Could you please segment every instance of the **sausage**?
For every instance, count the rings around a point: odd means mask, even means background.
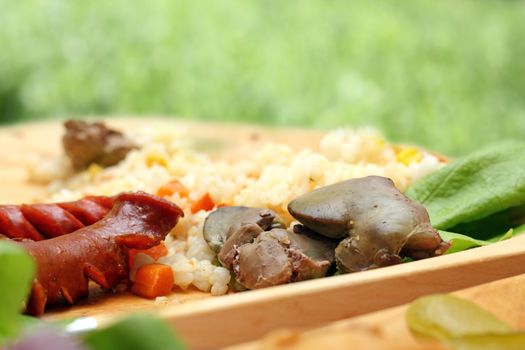
[[[76,201],[50,204],[44,204],[0,205],[0,233],[10,238],[17,240],[29,239],[36,241],[54,237],[73,232],[87,225],[91,225],[104,217],[112,207],[114,199],[113,197],[96,196],[90,196]]]
[[[115,200],[111,211],[102,219],[91,225],[83,227],[72,233],[41,241],[23,241],[18,243],[26,249],[36,262],[37,272],[26,308],[27,313],[33,315],[42,315],[47,304],[53,304],[63,299],[71,304],[88,295],[90,279],[104,288],[111,288],[128,279],[129,270],[128,261],[129,249],[146,249],[159,244],[177,223],[183,212],[178,206],[159,197],[142,192],[120,194]]]

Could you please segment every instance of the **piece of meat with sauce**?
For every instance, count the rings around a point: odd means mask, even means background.
[[[423,206],[412,201],[398,190],[390,179],[378,176],[370,176],[345,181],[317,189],[297,198],[289,204],[288,209],[291,215],[308,228],[327,237],[341,239],[335,253],[337,265],[341,272],[353,272],[400,263],[404,255],[416,259],[442,255],[451,244],[442,240],[438,233],[431,225],[427,211]]]
[[[84,227],[72,233],[41,241],[23,241],[18,243],[36,260],[37,272],[27,306],[27,313],[34,315],[43,314],[46,304],[55,304],[64,298],[71,305],[80,298],[87,296],[89,291],[88,284],[90,279],[104,288],[111,288],[128,279],[129,270],[128,261],[128,249],[146,249],[159,244],[172,229],[183,215],[183,211],[176,205],[161,198],[142,192],[120,194],[116,199],[111,210],[104,218],[89,226]]]
[[[76,120],[69,120],[64,123],[66,132],[62,140],[65,153],[71,161],[74,168],[80,170],[85,168],[94,163],[104,167],[114,165],[124,159],[128,152],[135,148],[135,145],[120,132],[106,127],[104,123],[98,122],[89,123],[84,121]]]
[[[283,229],[281,224],[275,220],[275,212],[266,209],[243,207],[225,207],[218,209],[210,214],[204,223],[204,236],[211,248],[217,250],[219,262],[232,271],[237,282],[245,288],[255,289],[325,276],[329,268],[334,261],[334,247],[338,243],[313,233],[297,232]]]

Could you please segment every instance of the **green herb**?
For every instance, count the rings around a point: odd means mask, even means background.
[[[405,315],[407,325],[413,334],[418,336],[429,337],[449,344],[459,350],[476,350],[487,349],[492,350],[525,349],[525,333],[516,331],[490,313],[473,303],[451,295],[436,295],[419,298],[409,306]]]
[[[448,254],[465,250],[472,248],[488,245],[497,242],[505,240],[517,235],[523,233],[523,230],[517,230],[511,229],[503,234],[495,236],[488,240],[481,240],[462,234],[452,232],[444,231],[438,231],[443,240],[451,242],[451,247],[447,250],[445,254]]]
[[[466,157],[459,159],[430,175],[415,183],[406,193],[409,197],[421,203],[427,208],[433,225],[437,228],[443,230],[448,230],[458,225],[474,222],[514,207],[525,205],[525,144],[516,142],[506,142],[483,150]]]
[[[102,330],[97,330],[87,334],[84,338],[85,343],[93,349],[98,350],[126,349],[127,350],[180,350],[186,348],[165,322],[152,316],[138,314],[129,317]]]
[[[507,333],[511,331],[511,327],[504,323],[488,312],[480,308],[476,305],[463,299],[450,295],[435,295],[419,298],[410,305],[406,313],[406,321],[411,331],[417,334],[445,340],[465,336],[492,333]]]
[[[0,240],[0,319],[0,345],[17,335],[24,322],[20,314],[22,306],[29,292],[35,268],[32,260],[28,254],[22,249],[11,242]]]

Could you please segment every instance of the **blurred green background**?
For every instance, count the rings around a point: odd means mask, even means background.
[[[41,118],[125,114],[157,114],[205,120],[257,122],[278,125],[308,126],[326,129],[345,126],[371,125],[380,128],[391,140],[418,143],[451,155],[465,153],[492,141],[525,136],[525,1],[500,1],[354,1],[332,0],[286,1],[197,0],[193,1],[154,0],[142,1],[0,0],[0,123]]]

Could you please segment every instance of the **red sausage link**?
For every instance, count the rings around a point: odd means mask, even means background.
[[[87,198],[76,201],[64,203],[58,203],[58,206],[71,214],[77,219],[84,225],[90,225],[96,222],[106,215],[109,210],[109,208],[102,206],[93,200],[88,198]]]
[[[114,197],[94,196],[89,196],[85,198],[77,201],[50,204],[10,205],[0,205],[0,234],[4,235],[10,238],[20,240],[25,239],[29,239],[37,241],[42,239],[54,237],[72,232],[84,226],[93,224],[101,219],[108,213],[112,206],[114,201]]]
[[[84,225],[71,214],[57,205],[55,204],[36,204],[28,205],[22,204],[21,210],[25,218],[41,233],[48,238],[60,236],[77,230],[84,226]]]
[[[104,218],[89,226],[84,227],[72,233],[41,241],[24,241],[19,243],[33,256],[37,266],[37,273],[28,303],[26,312],[33,315],[39,315],[44,312],[46,304],[53,304],[63,299],[72,304],[80,298],[88,295],[88,281],[92,280],[105,288],[111,288],[128,279],[129,269],[127,262],[129,249],[146,249],[159,244],[177,223],[183,212],[178,206],[159,197],[141,192],[123,193],[117,197],[111,210]]]
[[[115,199],[115,197],[101,196],[86,196],[85,199],[92,201],[105,208],[109,211],[112,207]]]
[[[0,206],[0,233],[12,239],[29,239],[37,241],[44,239],[44,238],[25,218],[20,209],[20,206],[12,205]]]

